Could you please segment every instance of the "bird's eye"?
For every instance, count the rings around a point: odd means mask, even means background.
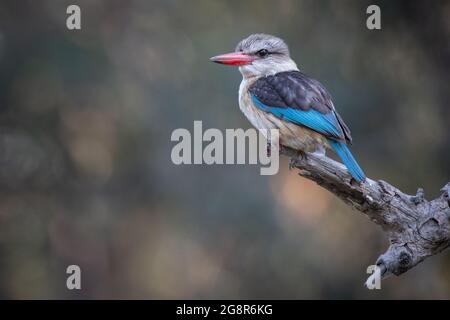
[[[268,56],[269,52],[267,49],[262,49],[258,51],[257,50],[256,55],[258,55],[258,56],[263,58],[267,56]]]

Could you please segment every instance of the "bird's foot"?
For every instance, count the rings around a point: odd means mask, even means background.
[[[297,155],[291,158],[289,162],[289,170],[291,170],[297,166],[299,159],[302,160],[306,160],[307,158],[307,156],[305,152],[301,150],[297,150]]]
[[[290,157],[289,166],[289,170],[293,170],[291,169],[295,168],[297,162],[297,158],[293,157],[291,159]]]

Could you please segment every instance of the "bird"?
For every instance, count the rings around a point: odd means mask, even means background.
[[[262,130],[279,129],[279,144],[295,150],[304,157],[308,153],[324,155],[327,149],[331,148],[340,158],[354,180],[360,183],[365,181],[366,177],[347,146],[353,144],[350,130],[334,107],[331,96],[324,86],[318,81],[301,72],[294,61],[290,56],[289,48],[281,38],[263,33],[252,34],[238,43],[234,52],[215,56],[209,59],[213,62],[231,66],[237,66],[243,77],[239,89],[239,108],[255,128]]]

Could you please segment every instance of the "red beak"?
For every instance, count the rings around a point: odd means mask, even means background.
[[[221,55],[220,55],[210,58],[210,61],[217,63],[234,66],[240,66],[250,64],[256,58],[253,56],[240,52],[232,52],[234,53],[229,53]]]

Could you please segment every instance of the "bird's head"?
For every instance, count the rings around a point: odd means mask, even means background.
[[[283,40],[277,37],[265,34],[253,34],[239,42],[234,52],[220,55],[211,58],[210,60],[217,63],[234,66],[239,66],[239,70],[243,74],[244,78],[258,77],[270,75],[280,72],[287,71],[298,70],[294,61],[290,58],[288,47]]]

